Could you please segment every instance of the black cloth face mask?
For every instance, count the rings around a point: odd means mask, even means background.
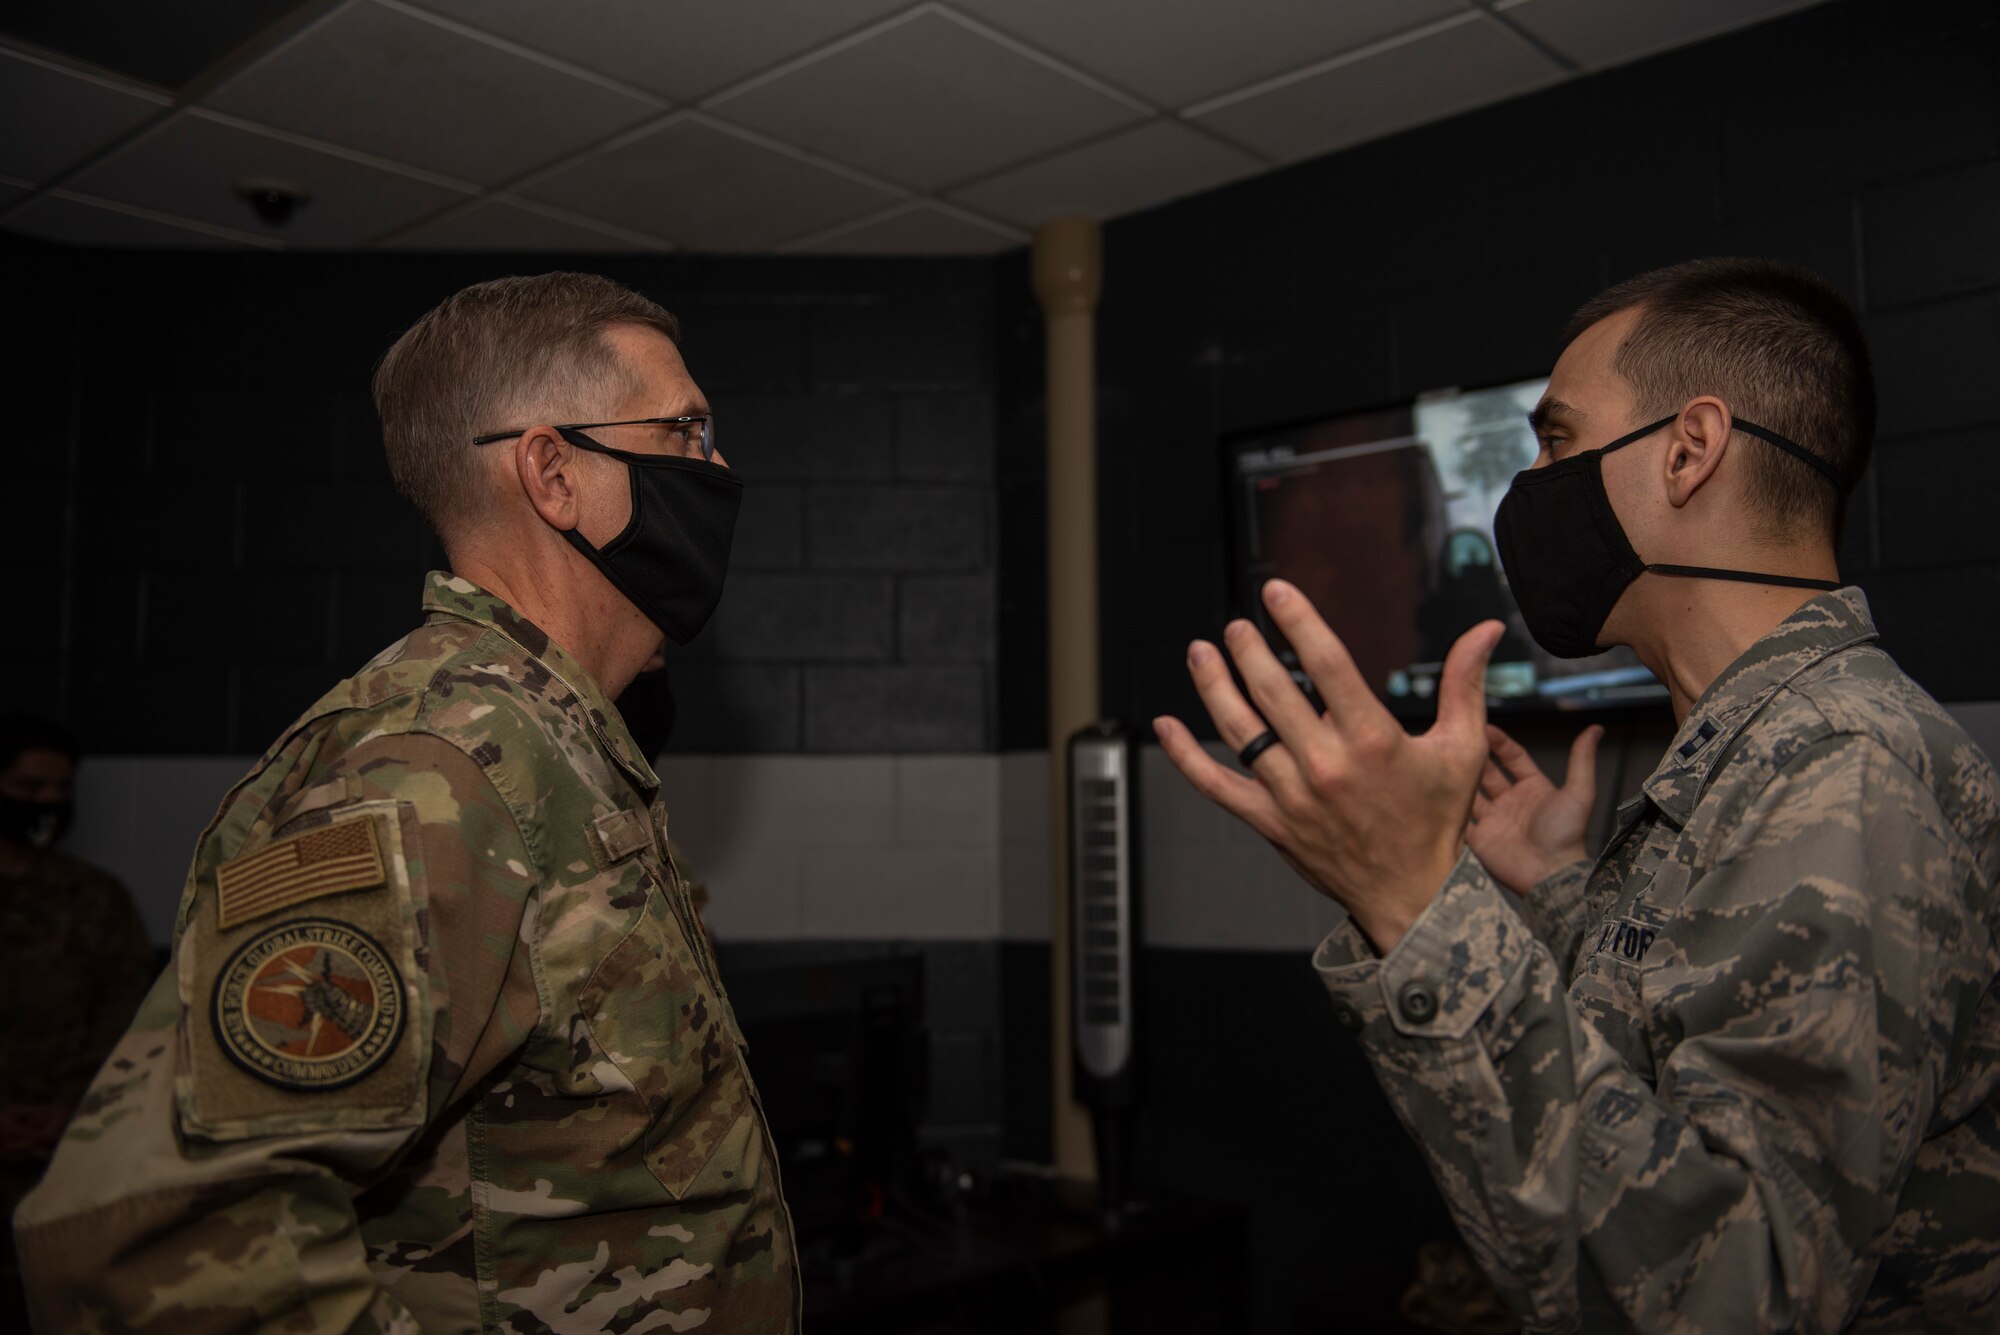
[[[722,595],[743,484],[727,467],[696,458],[631,452],[607,447],[574,428],[557,427],[563,438],[575,447],[608,456],[626,464],[630,478],[632,513],[628,526],[602,548],[595,547],[574,528],[564,531],[566,539],[601,571],[612,584],[676,644],[685,645],[704,627]]]
[[[1552,656],[1577,659],[1599,652],[1599,635],[1623,591],[1643,573],[1825,590],[1841,587],[1833,582],[1751,572],[1644,562],[1634,551],[1611,505],[1601,472],[1603,457],[1660,430],[1677,419],[1676,413],[1591,451],[1517,474],[1495,515],[1494,534],[1510,587],[1532,637]],[[1733,427],[1768,442],[1810,466],[1837,488],[1845,490],[1841,478],[1827,463],[1789,440],[1751,422],[1736,417]]]
[[[36,850],[46,850],[58,842],[69,827],[73,814],[73,804],[69,802],[46,802],[15,798],[0,798],[0,837]]]

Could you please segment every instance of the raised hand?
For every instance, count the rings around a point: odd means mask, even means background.
[[[1305,879],[1343,905],[1380,953],[1388,953],[1434,897],[1461,855],[1467,819],[1486,757],[1484,668],[1504,628],[1498,621],[1480,624],[1455,643],[1442,670],[1436,723],[1415,738],[1376,700],[1342,644],[1299,590],[1281,580],[1264,586],[1264,603],[1328,706],[1319,716],[1255,627],[1245,620],[1231,623],[1223,637],[1250,693],[1246,702],[1215,646],[1197,640],[1188,651],[1189,672],[1225,742],[1237,751],[1269,726],[1281,741],[1254,759],[1254,778],[1217,763],[1176,718],[1156,718],[1154,729],[1169,757],[1197,789],[1271,841]]]
[[[1482,772],[1465,839],[1493,878],[1522,895],[1560,868],[1587,857],[1584,840],[1596,798],[1595,761],[1604,729],[1596,724],[1584,730],[1573,743],[1565,784],[1556,788],[1522,746],[1495,725],[1485,728],[1491,752]]]

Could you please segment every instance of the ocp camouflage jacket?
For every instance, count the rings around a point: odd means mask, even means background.
[[[667,841],[657,782],[616,713],[576,661],[502,602],[461,578],[431,575],[424,625],[328,694],[282,737],[226,798],[193,856],[169,968],[88,1094],[45,1181],[18,1212],[19,1243],[39,1325],[50,1331],[552,1331],[570,1335],[669,1330],[785,1331],[797,1328],[798,1286],[792,1239],[767,1130],[733,1016]]]

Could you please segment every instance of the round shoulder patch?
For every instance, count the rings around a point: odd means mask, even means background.
[[[212,1017],[219,1044],[233,1062],[260,1080],[285,1088],[306,1091],[332,1090],[354,1083],[376,1068],[394,1051],[404,1025],[406,1007],[402,978],[387,952],[371,936],[349,925],[326,919],[297,919],[266,929],[240,948],[220,973],[213,992]]]

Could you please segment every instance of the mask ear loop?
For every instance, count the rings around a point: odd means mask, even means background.
[[[1715,579],[1746,583],[1832,592],[1842,587],[1838,582],[1713,568],[1667,564],[1646,564],[1646,572],[1675,577]],[[1845,485],[1840,476],[1827,462],[1788,439],[1759,425],[1739,417],[1732,420],[1734,428],[1762,439],[1809,466],[1844,493]],[[1674,419],[1669,418],[1645,430],[1652,431]],[[1633,438],[1629,437],[1605,449],[1628,443]]]
[[[1757,424],[1738,417],[1733,420],[1734,428],[1744,431],[1765,441],[1810,467],[1837,488],[1844,493],[1846,488],[1846,481],[1832,466],[1823,459],[1779,434]]]
[[[636,470],[631,467],[627,452],[615,450],[603,445],[579,430],[558,426],[558,431],[567,442],[577,448],[607,456],[624,464],[630,493],[630,517],[626,526],[602,547],[593,549],[600,555],[608,557],[619,551],[635,537],[640,528],[641,514],[641,491]],[[590,546],[580,533],[573,529],[567,532],[571,542],[581,548]]]
[[[1616,439],[1601,447],[1596,451],[1600,456],[1623,448],[1657,431],[1676,420],[1679,414],[1675,413]]]
[[[1643,572],[1675,577],[1713,579],[1823,591],[1833,591],[1843,587],[1837,582],[1704,567],[1642,563]],[[1733,427],[1765,440],[1808,465],[1843,491],[1844,485],[1835,470],[1822,459],[1787,439],[1755,423],[1735,417]],[[1676,413],[1635,430],[1606,444],[1593,452],[1600,458],[1646,437],[1676,420]]]
[[[1732,418],[1733,429],[1740,430],[1763,440],[1810,467],[1837,488],[1845,490],[1845,479],[1824,459],[1776,432],[1743,418]],[[1625,435],[1600,448],[1598,454],[1611,453],[1647,436],[1674,421],[1679,414],[1674,414]]]
[[[1843,587],[1838,582],[1713,568],[1660,564],[1647,564],[1644,568],[1645,572],[1674,577],[1716,579],[1752,584],[1769,585],[1824,591],[1833,591]]]

